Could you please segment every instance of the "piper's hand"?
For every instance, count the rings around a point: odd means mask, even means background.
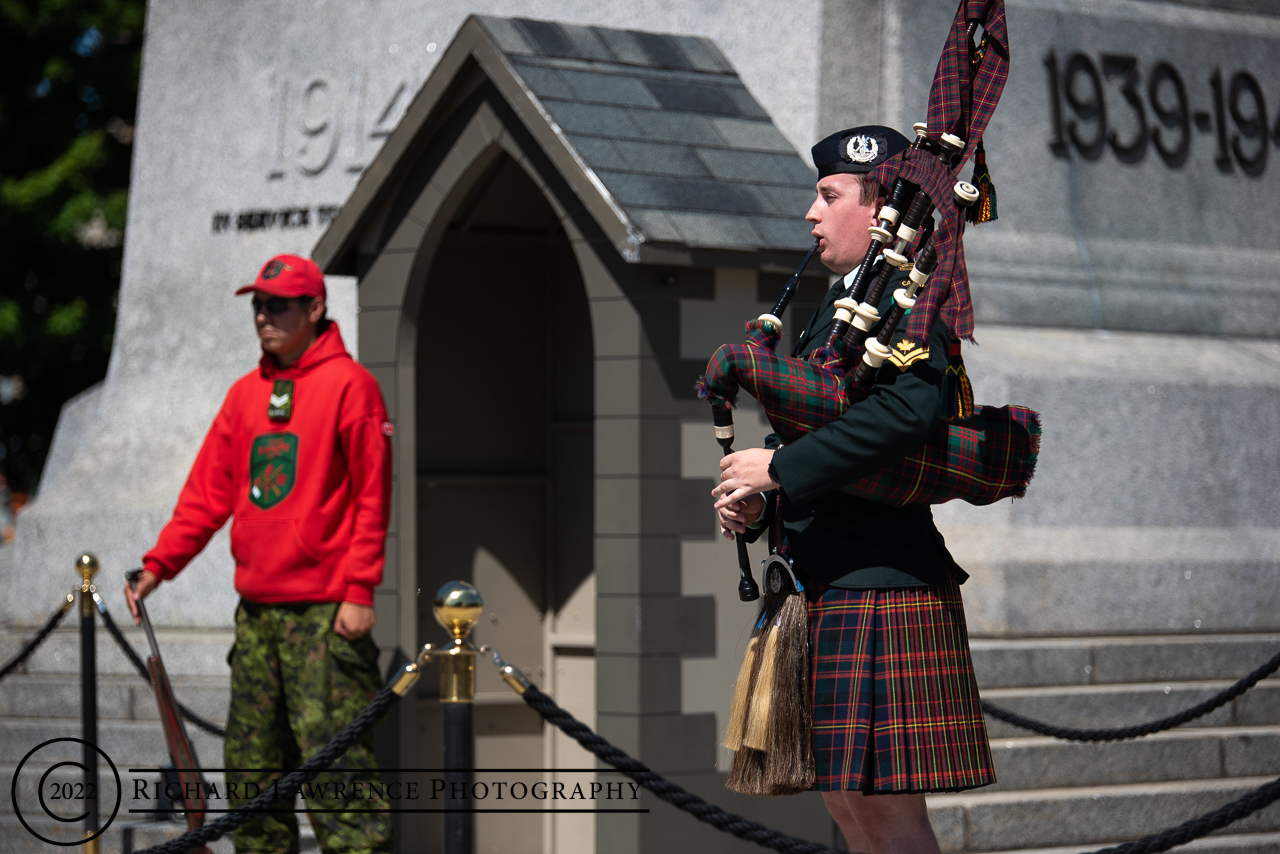
[[[728,539],[733,541],[735,534],[745,534],[746,526],[756,521],[765,510],[765,501],[763,496],[759,494],[754,494],[741,501],[732,503],[717,510],[720,523],[721,535]]]
[[[131,588],[127,582],[124,589],[125,598],[136,626],[141,624],[141,617],[137,603],[147,597],[160,583],[158,577],[144,569],[136,584],[136,588]]]
[[[376,615],[374,607],[348,602],[342,602],[335,617],[334,632],[340,636],[350,641],[356,640],[370,632],[376,623]]]
[[[753,494],[775,489],[781,486],[769,477],[768,470],[774,451],[767,449],[748,449],[730,454],[720,459],[721,482],[711,493],[717,500],[715,506],[717,510],[743,500]]]

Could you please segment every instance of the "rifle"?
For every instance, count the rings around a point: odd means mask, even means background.
[[[181,714],[163,663],[150,619],[143,602],[139,599],[136,603],[150,649],[146,664],[156,699],[167,749],[181,790],[180,799],[184,807],[188,832],[196,830],[204,824],[207,805],[206,793],[208,788],[201,773],[194,747],[185,729]],[[131,589],[135,589],[143,569],[136,569],[125,574]],[[193,854],[211,854],[209,848],[192,849]],[[170,798],[176,802],[179,798]]]

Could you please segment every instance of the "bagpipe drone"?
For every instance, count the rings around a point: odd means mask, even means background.
[[[699,396],[711,403],[716,438],[727,456],[734,437],[732,409],[742,388],[759,402],[781,442],[790,443],[830,422],[874,392],[876,376],[904,322],[907,346],[926,344],[939,316],[953,336],[947,372],[952,392],[948,415],[935,424],[922,444],[896,462],[843,487],[851,496],[891,505],[934,504],[960,499],[979,506],[1024,495],[1039,456],[1039,414],[1020,406],[975,407],[959,353],[959,339],[973,340],[973,315],[962,243],[963,222],[991,219],[995,206],[980,140],[999,99],[1008,71],[1008,43],[1003,0],[961,0],[931,87],[927,123],[915,124],[915,142],[871,171],[867,178],[890,189],[863,262],[846,277],[827,342],[804,359],[777,354],[783,314],[819,244],[813,244],[771,311],[746,324],[746,343],[719,347],[697,385]],[[812,788],[814,779],[807,657],[807,614],[802,589],[780,549],[781,531],[776,527],[764,578],[767,594],[736,683],[725,746],[736,752],[728,787],[748,794],[789,794]],[[759,598],[742,536],[737,536],[741,599]],[[878,311],[888,284],[898,270],[908,273],[907,286],[896,291],[886,317]],[[975,185],[956,178],[965,161],[976,152]]]

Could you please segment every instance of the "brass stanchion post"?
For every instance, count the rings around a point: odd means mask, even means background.
[[[440,589],[434,601],[434,611],[437,621],[454,636],[445,648],[433,651],[440,665],[440,694],[444,723],[444,762],[447,791],[446,809],[458,811],[444,813],[444,854],[474,854],[474,817],[471,790],[474,777],[474,737],[475,653],[467,644],[467,636],[482,614],[483,600],[474,587],[463,582],[450,582]]]
[[[436,620],[454,637],[441,648],[427,642],[414,661],[406,664],[390,683],[394,692],[403,697],[410,693],[428,662],[436,658],[440,665],[440,700],[442,704],[444,731],[443,745],[446,792],[444,822],[443,854],[474,854],[474,815],[471,795],[475,756],[474,743],[475,650],[467,637],[483,611],[483,601],[477,590],[467,583],[455,581],[442,586],[433,601]]]
[[[84,771],[85,807],[84,835],[87,839],[99,831],[98,799],[97,732],[96,661],[95,623],[93,595],[96,591],[91,579],[99,570],[99,561],[93,554],[85,552],[76,559],[76,570],[83,577],[80,590],[82,697],[82,760]],[[100,838],[92,838],[83,847],[88,854],[98,854]]]

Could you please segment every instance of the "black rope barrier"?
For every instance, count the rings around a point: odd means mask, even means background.
[[[651,771],[588,728],[531,683],[521,693],[528,705],[596,756],[665,801],[723,832],[786,854],[836,854],[830,847],[789,836],[725,811]],[[1237,698],[1280,669],[1280,653],[1220,693],[1180,712],[1148,723],[1109,729],[1081,729],[1058,726],[1026,717],[983,701],[982,709],[988,715],[1022,729],[1070,741],[1099,742],[1126,740],[1161,732],[1200,718]],[[1280,777],[1216,810],[1159,833],[1089,854],[1157,854],[1214,832],[1280,800]],[[390,686],[384,688],[361,714],[313,758],[277,782],[289,792],[323,772],[381,719],[398,696]],[[276,801],[273,789],[205,826],[147,850],[140,854],[181,854],[219,838],[250,821]],[[65,617],[75,599],[70,594],[34,637],[0,671],[1,680],[23,664]],[[109,632],[140,675],[150,684],[150,672],[99,599],[97,605]],[[216,736],[225,737],[225,730],[178,703],[180,714],[194,725]]]
[[[598,735],[563,709],[535,686],[530,685],[521,694],[526,703],[550,723],[554,724],[588,750],[665,801],[720,830],[770,849],[789,854],[837,854],[827,846],[792,837],[723,810],[647,769],[644,765]]]
[[[1156,854],[1205,836],[1259,810],[1280,799],[1280,778],[1218,809],[1178,826],[1133,842],[1095,851],[1089,854]]]
[[[331,765],[368,732],[383,716],[392,703],[400,698],[389,684],[371,702],[343,731],[310,759],[278,781],[275,787],[208,824],[159,845],[146,849],[138,854],[185,854],[223,836],[257,817],[267,808],[280,802],[274,797],[275,790],[282,789],[289,794],[287,800],[292,805],[294,791],[302,784],[312,780]]]
[[[151,678],[149,670],[141,658],[123,634],[105,606],[100,604],[99,609],[107,629],[142,678],[151,684]],[[225,729],[206,719],[191,710],[179,701],[177,705],[182,717],[204,731],[218,737],[225,737]]]
[[[550,723],[554,724],[588,750],[663,799],[701,820],[736,836],[778,851],[808,854],[827,854],[834,849],[788,836],[724,811],[648,770],[640,763],[599,736],[563,709],[535,686],[530,685],[521,693],[526,703]],[[1088,854],[1156,854],[1205,836],[1280,800],[1280,778],[1218,809],[1177,826],[1132,842],[1091,852]],[[1272,671],[1265,670],[1269,662],[1229,690],[1237,690],[1235,696],[1253,686],[1242,684],[1250,678],[1255,682]]]
[[[1208,714],[1254,687],[1259,681],[1280,669],[1280,652],[1268,661],[1223,691],[1181,712],[1144,724],[1108,729],[1079,729],[1057,726],[1026,717],[983,701],[981,707],[986,714],[1017,727],[1064,740],[1092,742],[1117,741],[1140,737],[1173,728]]]
[[[23,663],[59,624],[74,602],[74,594],[68,594],[63,603],[49,618],[45,624],[39,631],[23,648],[19,653],[0,669],[0,679],[6,677]]]
[[[789,836],[725,811],[655,773],[592,731],[531,683],[521,693],[528,705],[596,756],[665,801],[721,831],[785,854],[836,854],[830,847]],[[282,785],[289,792],[323,772],[379,721],[399,695],[387,685],[355,720],[310,760],[280,780],[275,788],[203,827],[145,851],[140,854],[182,854],[217,839],[247,823],[276,801],[274,791]],[[1174,728],[1203,716],[1232,701],[1280,669],[1280,652],[1225,690],[1181,712],[1144,724],[1108,729],[1080,729],[1058,726],[1026,717],[983,701],[984,713],[1017,727],[1064,740],[1102,742],[1135,738]],[[1216,810],[1159,833],[1089,854],[1156,854],[1207,835],[1280,800],[1280,777]],[[57,627],[75,600],[71,594],[23,649],[0,670],[0,680],[18,668]],[[99,599],[98,606],[108,630],[140,675],[151,683],[148,669]],[[211,735],[224,736],[226,731],[178,703],[182,716]]]

